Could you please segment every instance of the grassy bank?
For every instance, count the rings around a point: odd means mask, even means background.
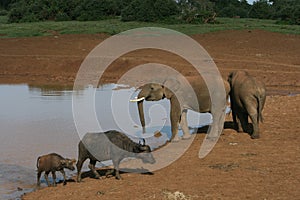
[[[50,35],[54,32],[61,34],[86,34],[105,33],[112,35],[127,30],[140,27],[162,27],[172,29],[189,35],[192,34],[198,34],[216,31],[227,30],[258,29],[289,34],[300,34],[300,26],[294,25],[284,25],[276,24],[276,21],[272,20],[246,19],[218,18],[218,24],[173,24],[155,23],[133,22],[122,22],[118,19],[111,19],[99,21],[87,21],[85,22],[77,21],[53,22],[53,21],[27,23],[17,23],[7,24],[7,16],[0,16],[0,37],[22,37],[43,36]]]

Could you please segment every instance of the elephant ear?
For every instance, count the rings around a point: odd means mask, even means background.
[[[173,96],[174,93],[180,89],[180,83],[177,79],[173,78],[169,78],[171,79],[167,79],[163,84],[164,88],[164,92],[165,96],[169,99]]]

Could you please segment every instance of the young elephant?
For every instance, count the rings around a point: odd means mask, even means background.
[[[251,136],[252,140],[253,139],[259,138],[259,121],[263,122],[262,114],[262,110],[264,106],[266,97],[265,87],[263,83],[257,80],[256,80],[245,71],[236,71],[229,74],[228,81],[231,87],[230,96],[231,104],[233,120],[235,127],[239,132],[246,131],[248,124],[248,117],[249,115],[253,125],[253,132]]]
[[[53,186],[56,186],[56,176],[55,172],[58,171],[59,171],[63,174],[64,180],[64,186],[66,183],[66,178],[65,174],[64,169],[65,168],[72,170],[75,170],[74,163],[75,165],[76,160],[74,159],[63,158],[63,157],[55,153],[50,153],[52,154],[49,154],[38,157],[37,162],[37,186],[40,186],[40,180],[41,174],[44,170],[45,172],[45,178],[47,182],[48,186],[50,186],[50,184],[48,178],[49,173],[52,172],[53,184]]]

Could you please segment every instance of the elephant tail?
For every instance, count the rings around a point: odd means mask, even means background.
[[[261,93],[259,93],[256,97],[258,103],[257,114],[258,112],[257,118],[258,123],[259,121],[262,122],[264,121],[262,114],[262,110],[264,105],[265,99],[265,93],[263,92]]]
[[[262,99],[259,100],[259,105],[258,112],[259,110],[258,117],[259,119],[257,120],[261,120],[259,121],[263,123],[264,121],[264,119],[262,115],[262,106],[263,108],[262,103]]]

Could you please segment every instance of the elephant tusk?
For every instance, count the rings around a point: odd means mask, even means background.
[[[136,97],[135,99],[131,99],[130,102],[137,102],[141,101],[145,99],[145,97],[138,98]]]

